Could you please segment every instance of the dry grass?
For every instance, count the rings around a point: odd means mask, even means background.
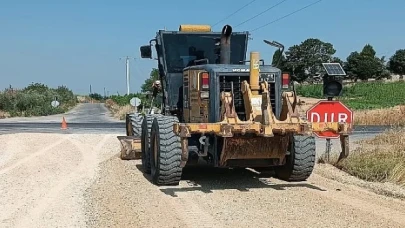
[[[91,99],[87,96],[77,96],[77,101],[80,103],[88,103],[90,100]]]
[[[332,158],[330,163],[344,171],[363,180],[377,182],[388,182],[397,184],[401,186],[405,187],[405,128],[401,128],[399,129],[392,129],[372,139],[359,141],[360,147],[351,152],[348,158],[336,163],[336,158]],[[324,162],[322,159],[318,162]]]
[[[120,106],[110,99],[108,99],[107,101],[106,99],[105,106],[113,113],[113,117],[120,120],[124,120],[127,113],[130,113],[134,111],[133,109],[135,109],[130,105]]]
[[[366,110],[359,111],[355,111],[354,116],[356,126],[357,125],[395,125],[404,126],[405,124],[405,105],[395,107],[386,109]]]
[[[0,119],[8,118],[12,116],[7,112],[3,112],[5,111],[0,110]]]

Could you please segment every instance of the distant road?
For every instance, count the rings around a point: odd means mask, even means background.
[[[69,123],[103,123],[107,122],[111,123],[113,122],[117,123],[123,121],[116,120],[112,117],[108,109],[104,105],[104,103],[98,103],[94,104],[86,103],[81,103],[71,110],[64,114],[60,114],[47,116],[33,117],[19,117],[4,119],[0,119],[0,124],[5,123],[24,123],[28,122],[37,123],[61,123],[63,116]]]
[[[4,119],[0,119],[0,134],[11,133],[31,132],[40,133],[56,133],[60,132],[73,133],[110,133],[125,134],[125,122],[121,120],[117,120],[112,117],[110,111],[105,107],[103,103],[92,104],[84,103],[75,107],[75,108],[64,114],[60,114],[48,116],[34,117],[20,117]],[[64,117],[68,125],[68,130],[60,130],[63,117]]]

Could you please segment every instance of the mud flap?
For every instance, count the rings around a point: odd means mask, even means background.
[[[220,159],[220,166],[228,166],[230,160],[238,160],[240,165],[244,166],[244,159],[246,162],[246,166],[249,167],[256,165],[247,161],[262,160],[272,160],[274,163],[271,165],[280,165],[284,162],[284,158],[288,150],[289,140],[290,136],[287,134],[285,135],[276,135],[273,137],[263,137],[257,136],[245,137],[241,136],[229,137],[224,137],[224,141]]]
[[[128,136],[117,136],[117,137],[121,144],[121,148],[120,157],[123,160],[136,160],[141,158],[141,142],[139,138],[138,137]]]
[[[342,150],[339,157],[337,161],[337,163],[341,161],[343,159],[347,158],[349,154],[349,136],[347,135],[340,135],[340,139],[341,147]]]

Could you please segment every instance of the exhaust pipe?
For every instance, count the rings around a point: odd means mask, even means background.
[[[222,32],[220,42],[220,64],[230,64],[231,48],[230,44],[230,40],[232,32],[232,27],[229,25],[225,25],[222,30]]]

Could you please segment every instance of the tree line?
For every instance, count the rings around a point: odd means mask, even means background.
[[[291,46],[282,55],[280,50],[274,51],[272,65],[279,67],[283,71],[290,72],[294,80],[298,82],[313,82],[321,79],[323,72],[322,63],[331,62],[336,62],[340,63],[346,72],[347,78],[354,81],[361,80],[390,78],[392,74],[398,74],[402,80],[405,73],[405,49],[399,49],[387,61],[384,56],[380,58],[376,56],[376,53],[372,45],[366,44],[360,52],[356,51],[352,52],[344,61],[333,55],[337,52],[331,43],[326,42],[313,38],[309,38],[299,44]]]

